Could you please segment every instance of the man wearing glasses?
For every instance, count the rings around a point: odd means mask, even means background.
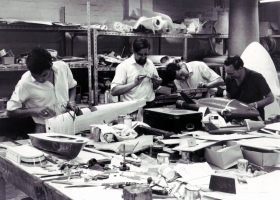
[[[120,101],[127,101],[145,99],[148,106],[155,98],[155,90],[159,87],[162,81],[158,74],[157,70],[151,60],[147,59],[148,54],[149,56],[150,45],[149,41],[144,38],[138,38],[133,42],[132,47],[133,55],[121,63],[117,66],[114,78],[111,85],[111,94],[114,96],[120,96]]]
[[[185,63],[186,62],[172,63],[167,64],[166,69],[166,77],[168,81],[174,81],[175,84],[178,92],[184,89],[203,88],[209,88],[208,95],[207,93],[206,97],[212,96],[210,95],[215,92],[215,89],[211,89],[220,86],[224,84],[224,80],[215,72],[207,66],[204,62],[196,61]]]
[[[28,55],[26,62],[29,71],[24,73],[16,86],[11,98],[7,103],[7,115],[10,117],[32,117],[35,123],[35,133],[42,133],[46,132],[45,125],[45,119],[53,117],[65,111],[65,110],[61,105],[62,102],[74,101],[76,96],[76,87],[77,83],[74,79],[71,71],[65,62],[59,61],[53,63],[51,55],[46,49],[39,47],[34,47]]]
[[[238,56],[232,56],[227,58],[224,62],[225,70],[227,74],[226,81],[225,79],[226,85],[226,90],[227,94],[226,96],[231,99],[236,99],[243,102],[248,104],[258,110],[263,121],[265,118],[264,107],[274,102],[274,96],[272,93],[270,88],[262,74],[246,68],[244,66],[243,60]]]

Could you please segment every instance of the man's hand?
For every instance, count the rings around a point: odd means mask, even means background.
[[[136,87],[138,85],[141,84],[141,82],[148,76],[144,75],[139,75],[135,78],[134,83]]]
[[[206,83],[202,82],[199,82],[197,88],[207,88],[207,87]]]
[[[34,114],[39,116],[42,117],[47,118],[45,117],[51,118],[55,116],[56,116],[56,114],[54,110],[48,107],[39,107],[34,109]]]
[[[161,84],[162,83],[162,79],[159,77],[155,75],[152,75],[151,79],[153,83]]]

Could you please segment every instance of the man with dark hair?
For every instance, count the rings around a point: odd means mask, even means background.
[[[147,102],[147,104],[155,99],[155,94],[154,90],[158,88],[162,81],[158,74],[157,70],[151,60],[147,59],[148,54],[149,56],[150,45],[149,41],[145,38],[136,38],[132,45],[132,49],[133,55],[121,63],[117,66],[114,78],[111,85],[111,93],[114,97],[120,95],[120,101],[127,101],[145,99]]]
[[[50,54],[46,49],[39,47],[34,47],[28,55],[26,62],[28,71],[23,74],[16,86],[11,98],[7,104],[7,115],[10,117],[27,117],[31,116],[36,124],[34,133],[42,133],[46,132],[45,125],[45,119],[53,117],[65,111],[65,110],[61,105],[71,101],[74,101],[76,96],[76,87],[77,83],[74,79],[72,73],[67,64],[62,61],[52,62],[52,58]]]
[[[260,112],[260,115],[263,120],[265,119],[264,107],[274,102],[274,96],[264,77],[259,73],[249,69],[245,68],[243,61],[239,56],[232,56],[227,58],[224,62],[225,70],[227,74],[226,81],[226,87],[227,97],[231,99],[236,99],[245,103],[246,103],[255,108]]]
[[[178,92],[184,89],[195,88],[209,88],[210,90],[208,96],[215,92],[210,89],[213,88],[220,86],[224,84],[224,80],[216,73],[211,69],[203,62],[197,61],[194,61],[186,63],[184,62],[175,63],[171,63],[167,64],[166,69],[166,77],[167,81],[174,81],[175,84]]]

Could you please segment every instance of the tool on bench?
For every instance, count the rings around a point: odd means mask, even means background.
[[[126,157],[126,153],[133,152],[133,151],[138,144],[139,142],[131,149],[126,149],[125,146],[127,145],[123,144],[119,147],[119,152],[122,153],[123,153],[123,162],[121,162],[120,171],[125,171],[130,169],[129,166],[126,165],[126,163],[127,163],[125,159]],[[135,154],[134,157],[136,156]]]
[[[82,187],[92,187],[105,186],[105,188],[112,187],[110,188],[116,189],[121,188],[127,186],[135,185],[137,183],[131,182],[113,182],[111,183],[94,183],[86,184],[72,185],[68,185],[63,188],[67,188]]]
[[[88,182],[92,180],[99,180],[108,179],[109,177],[109,175],[107,174],[98,174],[98,175],[86,177],[84,178],[84,182]]]

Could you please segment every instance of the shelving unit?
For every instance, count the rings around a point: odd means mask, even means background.
[[[124,33],[109,31],[99,31],[93,28],[92,33],[92,37],[93,49],[92,53],[93,63],[92,74],[94,82],[93,85],[93,91],[94,89],[93,95],[94,103],[95,105],[98,101],[98,72],[101,71],[115,71],[115,68],[102,66],[98,65],[97,52],[98,46],[97,41],[97,37],[100,36],[110,36],[129,37],[137,37],[158,38],[180,38],[184,39],[183,50],[183,57],[187,58],[187,46],[188,38],[221,38],[225,39],[228,38],[228,35],[214,35],[198,34],[194,35],[188,34],[168,34],[138,33]]]
[[[221,38],[225,39],[229,37],[226,35],[209,35],[203,34],[199,35],[183,34],[164,34],[142,33],[123,33],[111,31],[103,31],[95,29],[91,29],[91,39],[92,37],[91,45],[92,59],[93,59],[91,68],[88,67],[88,61],[67,62],[70,68],[88,68],[88,75],[92,77],[92,84],[89,83],[89,95],[93,95],[88,99],[92,99],[95,106],[98,102],[98,71],[115,71],[115,67],[109,67],[98,65],[97,51],[98,47],[97,40],[98,36],[107,36],[130,37],[134,37],[161,38],[180,38],[184,39],[183,50],[183,56],[187,58],[187,44],[189,38]],[[72,37],[71,46],[71,51],[73,54],[73,38],[80,35],[87,36],[87,29],[83,27],[77,26],[59,26],[37,25],[16,25],[10,24],[8,25],[0,25],[0,31],[16,31],[45,32],[58,32],[62,33],[64,37],[63,46],[63,53],[65,56],[66,50],[66,41],[65,37],[66,33],[70,33]],[[0,71],[18,71],[27,70],[26,65],[24,64],[12,64],[10,65],[0,65]],[[93,93],[90,92],[93,89]],[[94,87],[90,87],[91,85]]]

